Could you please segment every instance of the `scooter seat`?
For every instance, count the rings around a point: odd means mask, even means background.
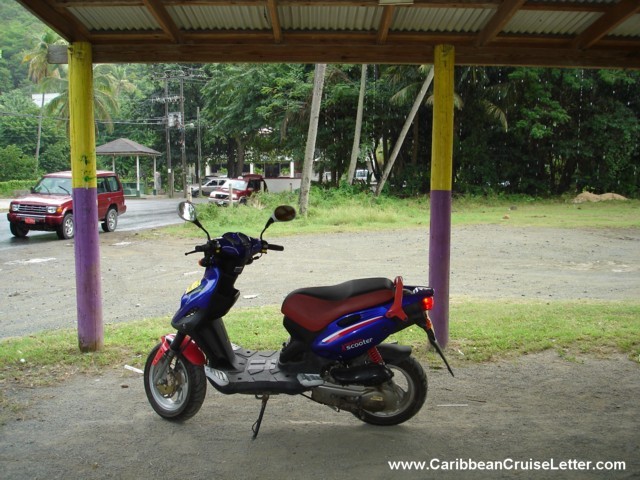
[[[292,291],[283,302],[281,312],[291,321],[311,332],[318,332],[338,318],[349,313],[392,301],[394,296],[394,285],[392,281],[386,278],[367,278],[353,280],[331,286],[303,288]]]

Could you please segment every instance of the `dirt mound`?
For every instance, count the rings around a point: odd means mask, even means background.
[[[575,204],[579,203],[590,202],[597,202],[609,200],[627,200],[627,198],[621,195],[614,193],[605,193],[600,195],[589,192],[583,192],[575,197],[572,202]]]

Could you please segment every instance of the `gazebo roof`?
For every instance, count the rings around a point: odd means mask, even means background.
[[[107,143],[96,148],[96,155],[109,155],[113,156],[120,155],[125,156],[129,155],[144,156],[157,156],[162,155],[162,153],[125,138],[121,138]]]

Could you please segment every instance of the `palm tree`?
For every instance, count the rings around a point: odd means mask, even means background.
[[[43,114],[44,101],[47,88],[50,83],[49,79],[59,79],[61,75],[60,65],[50,64],[47,61],[47,56],[49,45],[61,44],[65,42],[51,30],[47,30],[38,38],[35,47],[26,53],[23,58],[23,63],[29,62],[28,77],[37,85],[38,85],[42,95],[41,99],[40,112],[38,124],[36,149],[35,156],[35,170],[38,170]]]
[[[124,83],[113,75],[111,65],[100,64],[93,67],[94,102],[94,112],[95,118],[106,124],[106,128],[109,133],[113,131],[112,115],[117,114],[119,110],[118,93],[125,89],[130,89],[128,81]],[[48,103],[46,110],[49,114],[58,118],[66,122],[69,117],[69,86],[67,78],[59,78],[55,82],[58,86],[59,95]]]

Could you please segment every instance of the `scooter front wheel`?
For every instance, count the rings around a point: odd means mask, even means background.
[[[149,402],[156,413],[167,420],[178,421],[184,421],[196,414],[204,402],[207,383],[203,367],[194,365],[187,361],[182,355],[178,354],[171,360],[170,364],[165,366],[162,361],[153,366],[153,360],[162,344],[158,344],[151,351],[146,362],[144,372],[144,384],[147,397]],[[158,371],[164,368],[164,372]]]
[[[420,363],[411,356],[395,363],[386,364],[395,374],[391,382],[391,386],[397,399],[397,403],[393,408],[377,411],[362,410],[353,414],[359,419],[370,424],[382,426],[396,425],[404,422],[412,417],[420,410],[426,399],[427,393],[427,377]]]

